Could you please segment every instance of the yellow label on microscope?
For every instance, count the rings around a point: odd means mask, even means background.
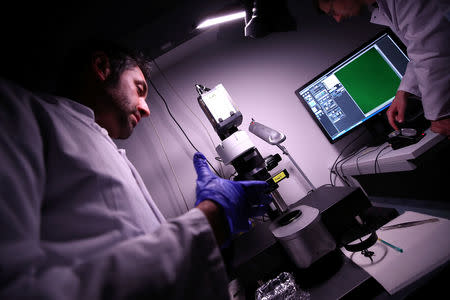
[[[274,182],[277,183],[286,177],[286,174],[283,172],[280,173],[273,177]]]

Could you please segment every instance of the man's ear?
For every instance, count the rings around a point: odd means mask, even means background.
[[[92,56],[92,67],[96,77],[97,78],[102,81],[104,81],[107,79],[111,72],[110,64],[109,59],[106,53],[102,51],[96,51]]]

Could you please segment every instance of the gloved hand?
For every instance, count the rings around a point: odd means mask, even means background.
[[[216,175],[210,170],[205,157],[202,153],[198,152],[194,156],[193,162],[197,173],[196,200],[195,206],[205,200],[211,200],[222,206],[228,223],[231,235],[249,230],[249,217],[258,216],[262,215],[267,211],[268,205],[272,199],[269,195],[264,193],[265,189],[269,186],[265,181],[232,181],[221,178]]]

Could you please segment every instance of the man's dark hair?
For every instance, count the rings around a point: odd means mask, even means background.
[[[110,63],[111,73],[108,79],[108,84],[113,84],[117,82],[123,71],[133,68],[137,66],[141,69],[147,81],[150,79],[150,61],[141,51],[129,48],[114,42],[106,40],[90,39],[71,49],[65,58],[60,72],[59,81],[57,88],[57,94],[68,97],[74,97],[78,93],[87,69],[91,66],[92,59],[95,52],[102,51],[107,55]]]

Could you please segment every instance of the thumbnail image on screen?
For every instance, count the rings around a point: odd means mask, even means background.
[[[306,107],[332,144],[345,134],[389,106],[393,100],[409,60],[403,49],[403,45],[393,35],[389,30],[375,37],[366,45],[354,51],[335,65],[320,74],[315,78],[300,88],[296,90],[296,94],[300,100]]]

